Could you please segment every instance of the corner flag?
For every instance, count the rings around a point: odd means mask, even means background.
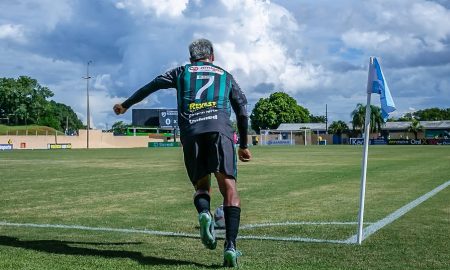
[[[374,57],[372,62],[370,63],[369,68],[369,81],[366,87],[370,88],[367,92],[375,93],[380,94],[380,100],[383,119],[385,123],[390,113],[396,110],[394,101],[393,100],[387,83],[385,79],[378,60]]]
[[[394,102],[378,61],[375,57],[370,57],[367,87],[367,100],[365,120],[364,131],[364,146],[362,164],[361,176],[360,207],[358,217],[358,224],[357,243],[361,244],[364,236],[363,233],[364,208],[365,198],[365,193],[367,170],[368,154],[368,150],[370,130],[371,107],[370,106],[372,93],[376,93],[380,94],[381,107],[383,120],[386,121],[390,113],[396,110]]]

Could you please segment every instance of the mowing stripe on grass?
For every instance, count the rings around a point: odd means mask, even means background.
[[[172,232],[140,229],[125,229],[101,227],[92,227],[77,225],[48,224],[20,223],[13,223],[4,221],[0,221],[0,226],[26,227],[33,228],[43,228],[66,229],[71,229],[89,231],[115,232],[126,233],[136,233],[152,235],[177,237],[192,238],[199,238],[199,234],[193,234],[178,232]],[[287,241],[288,242],[301,242],[324,243],[328,243],[349,244],[348,240],[338,240],[320,239],[297,237],[278,237],[264,236],[242,235],[237,238],[239,239],[258,240]],[[350,224],[357,224],[354,222],[316,222],[316,225],[327,224],[333,225]],[[216,231],[218,239],[224,239],[224,231]],[[290,225],[295,224],[300,225],[302,222],[288,222],[284,225]],[[304,222],[306,224],[310,225],[314,222]],[[260,225],[254,227],[261,227],[262,224],[255,224],[253,225]],[[245,225],[249,228],[253,228],[252,225]],[[281,223],[274,223],[279,225]]]
[[[365,239],[379,230],[388,225],[402,216],[423,202],[432,197],[450,185],[450,180],[448,181],[425,194],[413,201],[405,205],[389,215],[382,219],[370,225],[363,229],[363,240]],[[352,243],[357,243],[357,233],[346,240],[347,242]]]

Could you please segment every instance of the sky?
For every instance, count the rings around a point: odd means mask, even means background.
[[[70,106],[86,124],[86,72],[88,60],[93,62],[89,65],[91,126],[103,130],[118,121],[131,122],[131,110],[122,116],[116,116],[112,111],[113,104],[122,102],[137,90],[158,75],[178,66],[189,63],[188,44],[199,37],[213,41],[216,59],[215,64],[229,71],[240,85],[247,97],[250,111],[258,100],[278,91],[287,92],[314,115],[324,115],[327,105],[329,122],[340,120],[349,122],[357,103],[365,103],[369,56],[378,56],[397,108],[392,116],[399,117],[406,113],[431,107],[450,108],[450,0],[313,0],[77,0],[1,0],[0,5],[0,77],[17,78],[21,76],[30,76],[54,92],[53,100]],[[131,108],[176,108],[176,94],[174,89],[159,91]],[[374,105],[379,105],[378,97],[372,99]]]

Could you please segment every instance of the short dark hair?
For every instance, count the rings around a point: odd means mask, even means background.
[[[197,39],[192,42],[189,46],[190,60],[193,61],[204,59],[211,57],[213,54],[213,47],[212,42],[206,39]]]

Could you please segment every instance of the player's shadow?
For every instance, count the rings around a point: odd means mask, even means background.
[[[117,250],[108,250],[82,247],[72,246],[73,245],[87,245],[100,246],[123,245],[138,245],[142,242],[106,243],[84,242],[77,242],[53,240],[21,240],[15,237],[4,236],[0,236],[0,246],[7,246],[28,249],[43,252],[56,254],[90,256],[97,256],[105,258],[126,258],[134,260],[143,265],[164,265],[171,266],[192,265],[204,268],[217,268],[221,265],[206,265],[194,262],[188,261],[169,259],[150,256],[145,256],[140,252]]]

